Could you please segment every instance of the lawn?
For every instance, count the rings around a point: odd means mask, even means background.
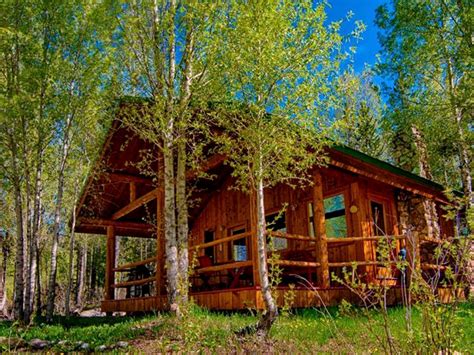
[[[319,309],[307,309],[281,316],[272,329],[269,339],[263,343],[252,337],[240,338],[235,335],[236,331],[255,322],[258,317],[253,313],[216,313],[194,308],[184,321],[179,322],[166,314],[158,314],[141,317],[121,317],[61,318],[57,318],[54,324],[48,325],[38,322],[33,327],[21,328],[10,322],[0,322],[0,337],[20,338],[27,342],[37,338],[51,342],[50,348],[54,351],[71,351],[77,349],[79,342],[87,343],[91,351],[106,346],[110,349],[119,341],[127,341],[129,350],[150,353],[161,351],[209,351],[217,352],[233,350],[250,351],[305,352],[384,352],[379,339],[385,331],[381,324],[382,317],[376,312],[371,312],[370,317],[371,321],[361,314],[356,312],[349,315],[336,308],[331,308],[326,311]],[[421,329],[421,317],[418,311],[414,310],[414,331],[410,337],[406,332],[404,325],[404,312],[402,308],[395,307],[389,310],[389,321],[394,340],[401,349],[412,350],[422,344]],[[464,303],[458,308],[453,326],[458,334],[454,342],[454,349],[463,352],[474,352],[474,303]],[[4,344],[0,346],[0,350],[5,351],[16,349]]]

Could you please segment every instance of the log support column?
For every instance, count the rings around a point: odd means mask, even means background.
[[[318,281],[318,285],[323,288],[328,288],[330,285],[330,281],[328,261],[328,255],[327,240],[325,224],[324,202],[322,186],[322,177],[320,172],[316,171],[314,175],[313,188],[313,201],[314,211],[313,215],[316,240],[316,261],[320,263],[317,275]]]
[[[108,226],[107,229],[106,255],[105,286],[105,300],[114,300],[114,290],[113,286],[115,277],[114,277],[115,259],[116,261],[115,253],[115,249],[116,239],[115,230],[114,226]],[[112,315],[110,311],[107,315]]]

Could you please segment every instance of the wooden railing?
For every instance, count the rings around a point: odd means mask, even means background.
[[[135,267],[148,264],[151,263],[156,262],[157,258],[156,257],[153,257],[140,261],[128,263],[117,267],[113,269],[114,272],[118,272],[129,271],[129,269],[135,268]]]
[[[228,262],[194,269],[196,274],[209,273],[251,267],[253,266],[253,260],[238,261],[230,260]],[[349,243],[365,241],[375,242],[381,240],[402,240],[408,237],[405,235],[392,235],[388,236],[345,237],[337,238],[326,238],[327,244],[337,246],[343,243]],[[206,243],[190,246],[190,250],[194,252],[219,245],[230,243],[234,241],[248,238],[252,236],[251,231],[240,234],[226,237],[214,240]],[[285,267],[320,268],[321,264],[319,260],[293,260],[296,259],[286,255],[284,259],[277,259],[271,262],[275,265],[279,265]],[[328,262],[326,267],[331,268],[368,266],[383,266],[388,264],[393,265],[400,261],[392,261],[384,262],[367,260],[369,261],[346,261]],[[315,243],[318,240],[314,237],[274,231],[268,231],[266,235],[270,238],[283,238],[289,240],[311,243]],[[156,263],[157,259],[155,256],[144,260],[129,263],[118,266],[113,269],[114,273],[121,272],[125,272],[142,265]],[[119,282],[112,285],[113,288],[123,288],[156,282],[157,274],[143,279]],[[447,265],[438,265],[422,263],[420,269],[427,270],[445,270]],[[421,241],[439,244],[445,241],[426,237],[419,240]],[[314,245],[301,250],[294,250],[294,252],[303,251],[312,251],[316,250]],[[252,245],[248,241],[247,245]]]
[[[223,238],[222,238],[209,242],[191,246],[191,249],[197,250],[198,249],[203,249],[221,244],[245,238],[251,236],[251,232],[247,232]]]
[[[347,242],[368,241],[376,241],[385,239],[390,240],[395,240],[406,239],[406,235],[391,235],[387,236],[378,236],[356,237],[349,237],[331,238],[327,238],[327,243],[341,243]]]
[[[283,233],[285,232],[271,231],[267,231],[267,236],[274,238],[284,238],[290,240],[304,241],[311,242],[316,242],[316,238],[307,236],[293,234]]]
[[[155,273],[154,275],[141,279],[126,281],[115,283],[110,286],[113,288],[127,288],[133,286],[137,286],[144,285],[156,282],[157,276]],[[114,273],[125,272],[129,271],[139,266],[145,265],[153,263],[156,263],[157,259],[156,257],[151,257],[140,261],[132,262],[115,267],[113,270]]]

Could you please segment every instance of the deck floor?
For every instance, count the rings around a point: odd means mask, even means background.
[[[263,309],[264,305],[260,288],[251,287],[245,288],[199,292],[191,293],[190,296],[197,305],[212,310],[230,310]],[[328,306],[338,304],[343,300],[356,304],[359,302],[358,297],[345,288],[339,287],[331,287],[333,288],[297,289],[293,289],[294,296],[290,306],[293,308],[302,308]],[[141,312],[160,311],[166,309],[166,296],[152,296],[146,297],[115,300],[104,300],[102,303],[102,311],[107,312]],[[390,304],[395,304],[401,301],[400,287],[394,287],[389,290],[388,300]],[[276,296],[277,302],[280,307],[284,305],[284,296],[290,290],[286,287],[281,287],[276,290]]]

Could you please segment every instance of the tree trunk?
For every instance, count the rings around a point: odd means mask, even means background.
[[[188,300],[188,285],[189,281],[188,272],[189,263],[188,246],[188,214],[186,190],[186,151],[185,142],[183,139],[178,142],[177,183],[176,197],[177,213],[177,230],[178,252],[179,284],[181,301],[184,305]]]
[[[22,149],[23,157],[24,173],[26,212],[26,226],[25,231],[26,239],[24,245],[24,278],[25,282],[24,287],[24,317],[23,322],[28,325],[32,311],[34,295],[34,287],[35,279],[32,273],[32,268],[36,268],[35,263],[35,250],[33,230],[34,212],[31,204],[32,194],[30,174],[28,141],[29,137],[27,132],[28,128],[28,124],[26,119],[22,116]],[[36,187],[36,183],[37,175],[36,173],[35,182]],[[35,192],[35,200],[36,198],[36,190]]]
[[[468,151],[468,146],[466,142],[464,129],[462,123],[463,113],[457,102],[456,87],[452,64],[452,59],[448,58],[446,62],[447,64],[447,77],[451,107],[453,118],[457,128],[459,141],[458,144],[460,167],[460,173],[463,187],[463,191],[466,198],[468,207],[474,207],[474,196],[472,188],[472,177],[470,169],[470,159]]]
[[[417,149],[420,173],[421,176],[427,179],[432,180],[433,178],[428,158],[428,153],[423,134],[414,123],[411,128],[414,139],[415,145]],[[432,238],[440,238],[440,228],[438,215],[435,202],[433,200],[424,198],[423,203],[425,213],[425,217],[428,229],[428,236]]]
[[[41,214],[41,209],[42,181],[43,155],[42,140],[40,139],[38,143],[37,162],[34,192],[33,217],[31,231],[29,241],[29,260],[28,258],[29,270],[28,276],[26,279],[27,284],[25,296],[25,313],[24,318],[26,323],[29,322],[34,309],[34,303],[37,280],[36,274],[38,269],[37,260],[37,245],[39,237]]]
[[[458,147],[459,151],[460,167],[461,176],[463,188],[463,191],[467,199],[468,207],[473,208],[474,206],[474,194],[472,188],[472,178],[470,168],[470,162],[468,150],[465,138],[464,130],[461,123],[462,115],[461,111],[456,107],[456,122],[458,131],[459,141]]]
[[[188,211],[186,191],[186,166],[187,162],[186,143],[186,134],[187,118],[185,114],[191,95],[191,90],[193,70],[192,61],[194,42],[194,35],[192,26],[190,21],[188,21],[184,57],[185,66],[184,71],[184,81],[181,90],[180,110],[179,135],[177,146],[177,181],[176,196],[177,218],[178,263],[179,273],[179,283],[181,300],[184,304],[188,302],[188,295],[189,281],[188,270],[189,266],[188,219]]]
[[[8,243],[8,235],[6,232],[3,238],[0,235],[0,245],[2,253],[2,258],[0,261],[1,262],[0,269],[0,316],[9,318],[8,312],[6,308],[6,286],[7,264],[9,252]]]
[[[91,298],[95,297],[96,289],[96,285],[97,275],[95,265],[95,260],[97,256],[96,248],[93,244],[91,247],[91,260],[89,270],[90,275],[89,280],[89,293]]]
[[[73,118],[73,114],[69,113],[67,117],[65,130],[63,138],[63,142],[61,155],[60,166],[58,173],[58,177],[57,196],[55,212],[51,256],[50,273],[48,285],[48,294],[46,314],[46,318],[47,322],[51,322],[53,317],[55,303],[56,291],[57,265],[57,256],[58,252],[59,236],[61,224],[62,201],[64,189],[64,172],[69,150],[69,132]]]
[[[86,276],[87,258],[88,251],[87,244],[83,247],[79,246],[78,251],[79,249],[78,258],[78,267],[77,284],[76,288],[77,290],[77,294],[75,303],[78,310],[82,310],[83,306],[84,298],[85,280]]]
[[[14,291],[13,318],[16,320],[23,320],[24,316],[24,234],[23,213],[21,189],[21,184],[19,175],[19,169],[17,163],[17,147],[12,136],[10,135],[10,140],[12,159],[12,169],[14,192],[16,223],[16,247],[15,270]]]
[[[67,288],[65,298],[65,315],[68,316],[70,315],[70,302],[72,287],[73,280],[74,260],[75,236],[76,212],[76,198],[74,201],[71,230],[70,234],[69,253],[69,260],[68,281]]]
[[[113,266],[116,267],[119,265],[120,243],[120,237],[118,236],[116,236],[115,241],[115,247],[114,245],[115,250],[114,252],[115,258]],[[115,288],[114,291],[114,295],[115,299],[118,299],[119,294],[120,290],[119,288]],[[117,273],[114,273],[114,277],[112,281],[112,283],[116,283],[117,279]]]
[[[164,178],[164,197],[165,201],[164,206],[164,215],[165,238],[166,242],[165,246],[166,250],[166,266],[168,285],[168,300],[171,311],[177,314],[179,313],[179,309],[177,301],[178,293],[178,255],[176,231],[175,200],[174,171],[174,154],[172,144],[171,142],[167,141],[163,154],[164,154],[164,167],[165,171]]]
[[[176,196],[174,166],[175,159],[174,140],[174,115],[173,108],[175,97],[174,93],[175,77],[176,68],[175,67],[176,54],[175,31],[176,0],[171,0],[169,6],[169,14],[170,18],[168,32],[168,44],[169,48],[168,59],[167,91],[165,116],[166,124],[163,141],[164,179],[164,220],[166,259],[166,265],[168,284],[168,299],[170,310],[178,316],[180,312],[178,301],[179,292],[178,277],[178,253],[176,223]]]
[[[36,247],[35,245],[36,253],[36,266],[37,268],[35,285],[36,293],[36,314],[39,316],[43,315],[42,314],[42,298],[41,291],[42,293],[41,282],[41,272],[40,274],[41,268],[40,260],[39,240],[39,236],[38,234],[38,239],[36,239]],[[40,230],[40,228],[37,229]],[[41,218],[40,221],[41,223]]]
[[[258,248],[259,270],[262,296],[267,310],[262,315],[257,326],[257,335],[266,337],[270,330],[278,315],[278,309],[271,293],[268,271],[268,267],[266,255],[266,231],[263,182],[260,173],[259,175],[257,185],[257,242]]]

